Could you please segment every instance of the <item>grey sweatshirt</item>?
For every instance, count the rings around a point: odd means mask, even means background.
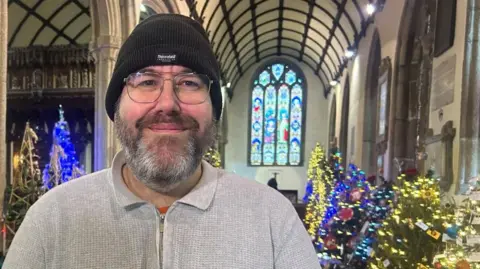
[[[115,158],[112,168],[88,175],[59,186],[48,192],[32,206],[17,233],[6,257],[3,269],[83,269],[87,268],[110,269],[201,269],[205,268],[218,269],[295,269],[320,268],[312,243],[292,204],[276,190],[215,168],[204,161],[202,178],[192,191],[169,208],[165,218],[163,237],[159,228],[160,215],[153,205],[139,199],[128,190],[121,177],[121,168],[125,161],[122,151]]]

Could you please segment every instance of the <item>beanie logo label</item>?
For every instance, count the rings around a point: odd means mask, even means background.
[[[157,57],[157,61],[164,63],[175,63],[177,59],[177,55],[175,54],[158,54]]]

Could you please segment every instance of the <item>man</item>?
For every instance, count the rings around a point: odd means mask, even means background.
[[[46,268],[50,269],[95,268],[109,269],[158,268],[170,269],[231,268],[247,269],[258,268],[267,269],[320,268],[311,241],[293,207],[281,194],[272,189],[214,168],[202,160],[202,155],[214,142],[216,121],[221,116],[222,102],[219,81],[219,67],[202,26],[188,17],[164,14],[150,17],[138,25],[122,46],[106,95],[106,110],[113,123],[124,150],[117,154],[111,168],[88,175],[57,187],[43,196],[29,211],[15,238],[7,255],[4,269]]]

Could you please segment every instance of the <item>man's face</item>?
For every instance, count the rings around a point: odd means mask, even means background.
[[[176,96],[172,79],[178,74],[192,71],[181,66],[154,66],[148,68],[149,72],[160,74],[164,79],[160,97],[152,103],[139,103],[134,101],[129,97],[127,84],[123,89],[115,115],[115,128],[119,139],[125,151],[127,163],[135,176],[148,187],[153,190],[164,193],[170,191],[192,175],[200,163],[204,153],[215,141],[216,130],[214,121],[211,101],[209,97],[202,103],[193,105],[180,102]]]

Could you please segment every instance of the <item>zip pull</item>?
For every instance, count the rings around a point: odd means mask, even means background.
[[[164,226],[165,216],[164,214],[160,214],[159,218],[160,216],[160,220],[159,227],[161,233],[165,232],[164,231]]]

